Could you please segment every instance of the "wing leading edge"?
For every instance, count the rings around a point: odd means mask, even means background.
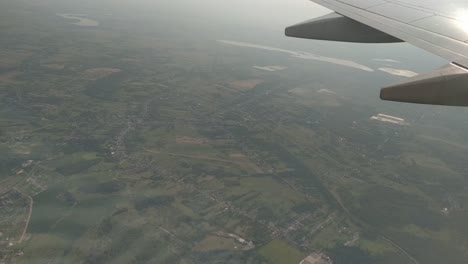
[[[312,39],[336,41],[371,43],[388,43],[405,41],[442,57],[450,61],[454,62],[441,69],[409,79],[404,83],[381,89],[381,99],[393,101],[428,104],[460,106],[468,106],[468,36],[468,22],[464,25],[462,20],[455,17],[449,17],[428,11],[422,6],[411,5],[415,0],[408,0],[406,4],[398,4],[392,0],[311,0],[337,12],[288,27],[285,32],[287,36]],[[450,19],[448,24],[445,19]],[[466,32],[462,29],[466,26]]]

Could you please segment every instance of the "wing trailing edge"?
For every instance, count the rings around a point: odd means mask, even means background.
[[[440,69],[428,74],[419,75],[409,79],[403,83],[381,89],[380,98],[383,100],[412,103],[455,106],[468,106],[468,70],[465,68],[452,63]]]
[[[365,43],[390,43],[406,41],[443,57],[450,61],[456,61],[447,66],[430,73],[417,76],[409,79],[403,83],[381,89],[380,98],[383,100],[424,104],[456,106],[468,106],[468,59],[466,42],[461,42],[433,32],[419,28],[396,18],[401,17],[395,13],[390,17],[370,11],[363,7],[359,7],[354,0],[311,0],[337,12],[291,26],[285,29],[286,36],[301,38],[322,40]],[[362,5],[368,2],[360,1]]]
[[[344,16],[337,13],[330,13],[330,14],[314,19],[303,22],[286,28],[285,32],[286,36],[293,37],[311,39],[348,42],[369,43],[387,43],[402,42],[402,40],[371,27]]]

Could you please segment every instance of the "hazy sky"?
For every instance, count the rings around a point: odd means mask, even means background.
[[[106,0],[107,4],[118,6],[127,7],[131,9],[138,9],[148,15],[152,12],[162,13],[165,15],[172,15],[175,19],[179,19],[182,15],[186,19],[192,19],[197,20],[201,19],[220,23],[250,25],[257,27],[276,29],[280,28],[282,30],[286,26],[321,15],[332,12],[307,0],[135,0],[131,1],[117,0]]]
[[[143,27],[151,23],[164,25],[168,31],[183,27],[186,32],[195,34],[202,31],[207,32],[211,31],[213,40],[220,39],[225,39],[294,50],[300,50],[320,55],[361,62],[367,64],[374,59],[393,59],[402,61],[402,70],[409,70],[417,72],[429,71],[443,64],[443,61],[408,44],[370,45],[304,40],[288,38],[284,37],[284,27],[333,12],[308,0],[131,0],[104,0],[100,1],[90,0],[82,0],[78,2],[70,0],[43,0],[47,1],[59,1],[60,5],[66,5],[70,10],[63,10],[59,12],[66,13],[81,12],[88,13],[87,10],[75,10],[85,7],[91,11],[99,6],[101,12],[114,13],[116,18],[120,17],[118,13],[140,19]],[[379,67],[389,67],[382,63]]]
[[[300,21],[300,19],[309,19],[330,11],[307,0],[181,0],[177,1],[169,0],[158,0],[162,2],[168,2],[174,7],[178,9],[184,9],[194,14],[205,15],[212,17],[223,17],[227,20],[268,24],[274,26],[281,25],[285,26]]]

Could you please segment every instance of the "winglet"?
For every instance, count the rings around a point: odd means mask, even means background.
[[[404,83],[384,88],[380,91],[380,98],[384,100],[413,103],[438,105],[461,106],[468,106],[468,70],[453,63],[429,74],[420,75],[410,79]]]
[[[385,43],[402,42],[401,40],[378,30],[337,13],[331,13],[324,16],[303,22],[286,28],[285,33],[286,36],[293,37],[311,39],[335,41],[367,43]]]

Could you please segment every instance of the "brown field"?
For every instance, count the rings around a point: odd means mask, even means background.
[[[323,254],[317,253],[313,253],[300,262],[300,264],[331,264],[332,262],[329,257]]]
[[[88,69],[83,72],[83,78],[87,79],[88,80],[95,80],[109,76],[113,74],[121,72],[121,70],[116,68],[91,68],[93,69]]]
[[[245,155],[238,153],[233,153],[228,155],[230,156],[228,157],[235,158],[245,158]]]
[[[184,136],[180,136],[182,137],[176,137],[176,143],[179,144],[187,144],[202,145],[208,143],[207,139],[195,138]]]
[[[254,89],[256,86],[264,82],[264,80],[258,79],[248,79],[246,80],[239,80],[228,83],[229,86],[237,90],[242,91]]]
[[[51,63],[50,64],[46,64],[42,65],[44,67],[48,69],[55,70],[61,70],[65,68],[65,64]]]
[[[12,71],[8,72],[5,73],[1,74],[0,75],[0,82],[9,82],[13,81],[15,77],[21,74],[19,71]]]
[[[21,51],[0,51],[0,57],[2,58],[0,61],[0,68],[10,68],[17,67],[21,64],[20,63],[33,54],[33,52],[24,50],[19,50]]]

